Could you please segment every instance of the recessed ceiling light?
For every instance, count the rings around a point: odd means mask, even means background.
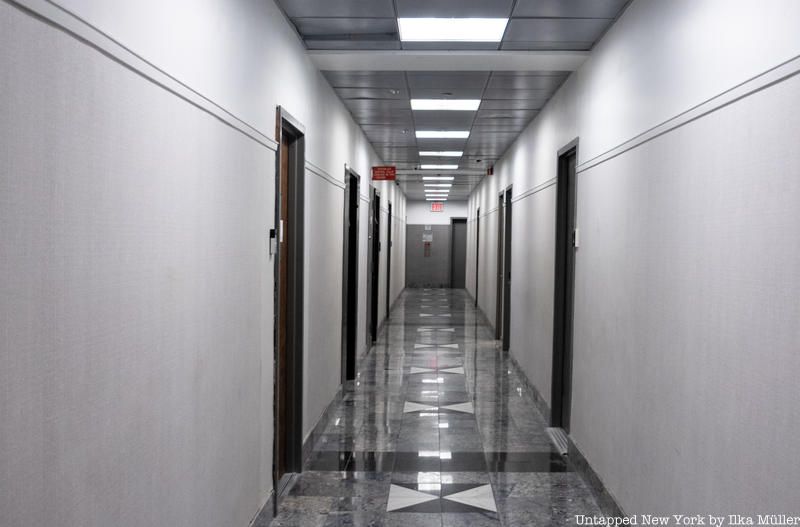
[[[435,181],[437,180],[442,181],[453,181],[455,177],[451,176],[424,176],[423,179],[425,181]]]
[[[423,151],[419,152],[419,156],[442,157],[460,157],[463,155],[463,151]]]
[[[425,193],[427,194],[434,195],[447,195],[450,191],[450,189],[425,189]]]
[[[458,165],[452,164],[423,164],[419,167],[424,170],[453,170],[458,169]]]
[[[454,111],[477,111],[482,101],[473,99],[411,99],[411,104],[412,110],[416,110],[420,111],[425,110]]]
[[[424,186],[427,187],[431,187],[448,188],[452,187],[452,183],[425,183]]]
[[[446,198],[442,199],[436,198],[426,198],[426,201],[435,201],[440,202],[447,201],[447,199]]]
[[[401,41],[446,42],[500,42],[503,37],[509,18],[398,18],[398,22]]]
[[[438,138],[445,139],[465,139],[469,137],[470,131],[437,130],[433,131],[416,131],[416,138],[425,139],[431,138],[432,139]]]

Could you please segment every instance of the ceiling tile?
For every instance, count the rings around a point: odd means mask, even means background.
[[[305,40],[306,47],[310,50],[400,50],[400,45],[399,41],[382,40],[378,41],[372,40],[351,40],[329,39],[322,39],[315,38]]]
[[[615,18],[630,0],[518,0],[513,13],[513,17],[554,17],[577,18]]]
[[[409,97],[405,86],[401,86],[396,89],[380,88],[335,88],[335,90],[340,97],[344,99],[384,99],[403,100],[408,101]]]
[[[308,17],[306,18],[294,18],[293,20],[298,30],[304,37],[318,35],[391,35],[396,34],[396,21],[392,18],[334,18]]]
[[[506,41],[501,46],[501,50],[508,51],[589,51],[593,45],[593,42],[585,41],[572,42],[556,41]]]
[[[404,88],[406,84],[404,72],[376,72],[368,71],[364,72],[342,71],[326,71],[322,73],[333,87],[353,87],[376,88],[393,88],[397,89]]]
[[[391,18],[395,16],[392,0],[277,0],[288,16],[293,18],[300,17],[386,17]]]
[[[458,18],[469,17],[498,18],[506,18],[511,15],[513,0],[453,0],[443,1],[421,0],[396,0],[398,17],[454,17]]]
[[[417,130],[469,130],[475,117],[476,112],[464,111],[413,111]]]
[[[498,110],[480,109],[476,115],[476,123],[483,122],[514,120],[530,120],[538,114],[538,110]]]
[[[408,82],[412,92],[416,89],[420,89],[446,91],[449,89],[460,88],[472,90],[482,90],[485,86],[489,76],[489,72],[407,72]]]
[[[608,25],[608,20],[584,18],[585,19],[515,19],[511,20],[504,39],[504,43],[515,42],[554,42],[558,43],[565,42],[594,42],[602,33]]]
[[[563,83],[569,74],[551,75],[507,75],[494,72],[492,75],[487,86],[487,90],[508,89],[531,90],[544,90],[555,91]]]
[[[495,110],[499,109],[504,110],[513,110],[517,109],[522,110],[537,110],[541,109],[542,104],[530,100],[496,99],[498,100],[493,99],[489,100],[483,100],[480,107],[481,110]]]
[[[552,90],[534,90],[512,89],[498,89],[487,89],[483,94],[484,99],[522,99],[543,100],[545,101],[549,99],[553,92]]]
[[[346,106],[352,110],[354,114],[364,111],[369,112],[380,112],[380,111],[396,109],[401,110],[408,110],[409,106],[408,100],[380,99],[345,99],[344,102]]]

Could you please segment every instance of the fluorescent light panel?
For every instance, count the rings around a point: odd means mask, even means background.
[[[452,181],[454,180],[454,176],[424,176],[422,181]]]
[[[424,186],[429,188],[433,187],[442,188],[448,188],[452,187],[452,183],[425,183]]]
[[[401,42],[501,42],[508,22],[508,18],[398,18],[398,23]]]
[[[430,157],[460,157],[463,155],[463,151],[421,151],[418,155],[425,157],[425,156]]]
[[[424,170],[453,170],[458,169],[458,165],[452,164],[423,164],[419,167]]]
[[[438,111],[477,111],[481,102],[480,100],[464,99],[411,99],[411,104],[412,110],[423,111],[429,110]]]
[[[447,201],[447,198],[427,198],[426,201],[438,201],[440,202]]]
[[[438,130],[433,130],[431,131],[416,131],[416,137],[422,139],[465,139],[469,137],[470,131]]]

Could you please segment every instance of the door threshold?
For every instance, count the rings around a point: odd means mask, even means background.
[[[566,432],[561,427],[548,427],[546,431],[550,439],[558,451],[561,456],[568,456],[568,445],[569,443]]]

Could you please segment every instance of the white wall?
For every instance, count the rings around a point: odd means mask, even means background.
[[[478,303],[491,320],[494,316],[497,193],[504,187],[515,185],[511,351],[546,400],[550,400],[553,305],[556,152],[578,136],[577,220],[582,238],[576,261],[572,438],[627,513],[704,513],[724,511],[748,514],[797,508],[800,447],[796,441],[775,440],[765,447],[764,437],[789,438],[800,434],[798,403],[800,292],[800,243],[784,234],[800,223],[800,154],[794,140],[800,128],[800,32],[800,4],[790,0],[759,2],[710,0],[705,2],[636,0],[597,46],[586,64],[569,79],[470,198],[470,242],[467,284],[474,295],[476,210],[481,209]]]
[[[407,202],[407,224],[430,225],[450,225],[452,218],[466,218],[468,214],[468,201],[450,201],[444,202],[444,212],[431,212],[431,202],[416,200]]]
[[[311,64],[295,34],[271,0],[100,2],[96,0],[64,0],[59,4],[77,18],[50,4],[22,1],[44,19],[0,2],[0,66],[5,73],[0,89],[0,260],[0,497],[0,526],[247,525],[267,498],[271,487],[273,362],[272,335],[273,263],[265,239],[274,217],[274,108],[281,104],[305,126],[307,132],[305,353],[304,430],[308,433],[338,388],[340,350],[329,342],[340,342],[343,193],[345,162],[362,175],[361,196],[368,196],[369,167],[381,162],[326,82]],[[404,218],[404,195],[381,184],[379,190],[392,198],[398,218]],[[362,206],[360,266],[366,267],[366,208]],[[393,272],[403,273],[403,244],[395,244]],[[363,332],[366,306],[362,287],[360,327]]]

